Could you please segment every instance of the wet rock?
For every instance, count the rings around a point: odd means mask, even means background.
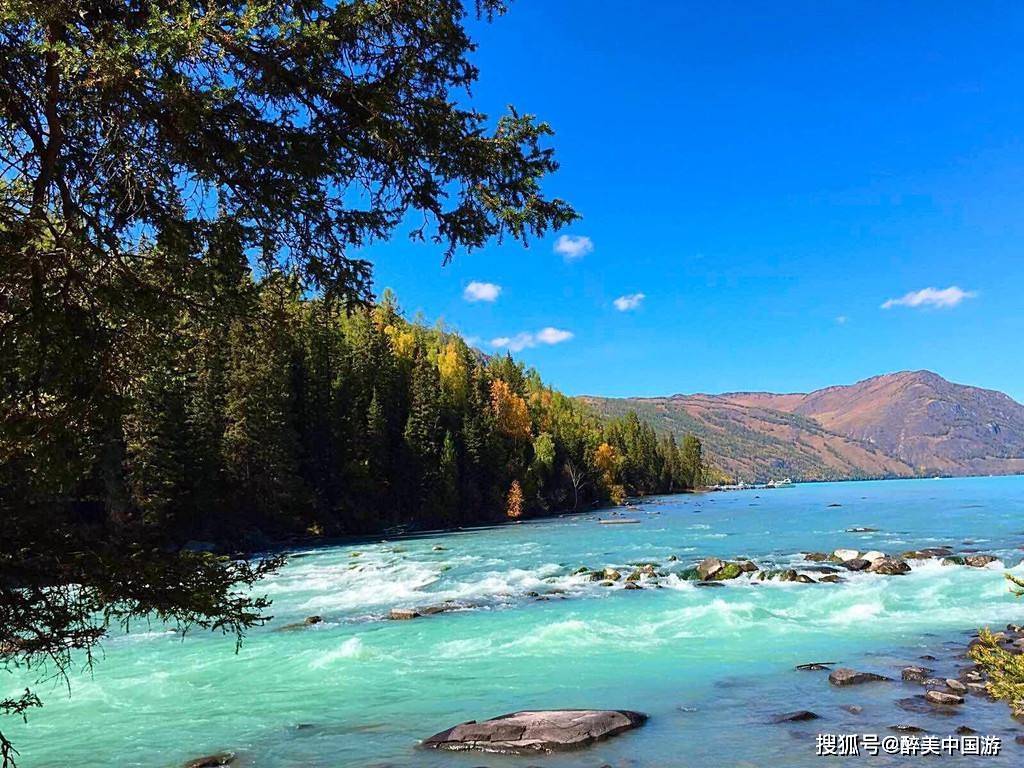
[[[831,670],[831,667],[838,662],[814,662],[812,663],[808,663],[797,665],[794,669],[801,671],[816,671]]]
[[[963,704],[964,700],[961,696],[955,694],[934,690],[928,690],[925,695],[925,700],[933,704],[940,705],[956,705]]]
[[[982,568],[993,562],[997,561],[998,558],[992,555],[982,554],[975,554],[964,557],[964,564],[971,567]]]
[[[874,551],[869,551],[860,556],[861,558],[867,560],[872,563],[877,560],[880,560],[887,557],[886,554],[880,551],[872,550]]]
[[[941,564],[945,566],[958,565],[965,565],[965,558],[958,556],[949,556],[945,557],[941,560]]]
[[[1019,745],[1024,745],[1024,735],[1017,735],[1015,738],[1015,743]]]
[[[410,620],[419,617],[421,614],[417,611],[413,609],[397,608],[392,608],[389,613],[389,618],[393,620]]]
[[[908,733],[914,733],[923,732],[924,729],[914,725],[906,724],[899,724],[890,726],[889,729],[894,731]]]
[[[758,566],[752,561],[747,560],[739,563],[740,570],[745,573],[752,573],[758,571]]]
[[[643,725],[647,718],[646,714],[625,710],[551,710],[547,711],[521,711],[480,722],[472,721],[454,726],[423,741],[423,747],[456,751],[471,750],[512,754],[526,754],[577,749]]]
[[[846,532],[859,533],[865,533],[878,532],[879,529],[873,527],[863,526],[853,526],[855,527],[848,528]]]
[[[183,768],[220,768],[233,765],[236,761],[236,755],[231,752],[223,752],[198,758],[184,764]]]
[[[871,572],[884,575],[903,575],[910,572],[911,568],[905,561],[893,558],[883,557],[872,562],[868,570]]]
[[[782,582],[796,582],[798,579],[798,573],[793,569],[788,569],[781,571],[778,575],[778,580]]]
[[[573,571],[571,575],[575,576],[579,575],[590,574],[590,569],[585,566],[581,566]]]
[[[918,550],[911,550],[903,553],[899,556],[904,559],[928,559],[938,557],[945,557],[952,554],[952,550],[945,547],[938,547],[936,548],[926,548]]]
[[[618,581],[621,577],[621,573],[613,568],[607,567],[602,571],[602,576],[604,580],[611,581]]]
[[[678,578],[685,581],[696,581],[700,579],[700,574],[696,568],[691,568],[683,571],[678,574]]]
[[[678,557],[674,554],[668,556],[667,561],[668,562],[674,562],[678,561]]]
[[[307,625],[314,625],[322,623],[323,620],[321,616],[317,615],[313,615],[308,617],[303,621]]]
[[[901,674],[902,680],[909,682],[923,682],[933,674],[934,670],[921,666],[912,665],[904,668]]]
[[[712,576],[710,578],[718,581],[725,580],[730,580],[739,577],[743,572],[743,571],[739,563],[726,563],[724,567],[720,569]]]
[[[845,581],[841,576],[834,574],[828,574],[819,578],[819,582],[824,583],[839,583]]]
[[[842,562],[846,562],[858,558],[860,553],[856,550],[848,549],[838,549],[833,552],[833,557]]]
[[[896,701],[896,706],[905,711],[917,714],[931,714],[935,712],[934,708],[927,703],[923,695],[909,697],[903,698]]]
[[[432,547],[432,551],[438,552],[447,550],[447,548],[441,545],[435,545]]]
[[[829,556],[825,553],[817,552],[811,552],[809,553],[805,553],[805,560],[813,562],[823,562],[827,560]]]
[[[712,557],[703,559],[698,565],[697,571],[701,579],[708,579],[712,577],[724,568],[725,564],[722,560]]]
[[[933,655],[929,654],[925,654],[918,657],[922,660],[930,661],[934,661],[938,658]]]
[[[817,582],[811,577],[805,574],[797,574],[795,581],[799,583],[812,584]]]
[[[870,561],[860,558],[855,558],[842,563],[848,569],[852,571],[860,571],[867,570],[871,565]]]
[[[958,680],[954,679],[945,679],[945,684],[949,689],[955,693],[960,694],[966,693],[968,689],[966,685]]]
[[[849,668],[840,668],[831,672],[829,676],[829,681],[832,685],[841,686],[847,686],[879,681],[889,681],[890,678],[873,673],[857,671]]]
[[[974,729],[965,725],[961,725],[956,728],[955,733],[959,735],[968,735],[973,734],[978,732]]]
[[[776,716],[772,719],[772,723],[801,722],[819,719],[819,715],[813,712],[806,710],[799,710],[792,712],[784,713]]]
[[[842,708],[848,712],[855,715],[860,715],[863,711],[863,707],[858,705],[847,705]]]
[[[719,588],[726,586],[722,583],[717,581],[698,581],[694,586],[705,588]]]

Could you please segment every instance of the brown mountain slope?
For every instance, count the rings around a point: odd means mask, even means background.
[[[877,376],[853,385],[831,387],[806,394],[743,393],[680,395],[664,398],[584,398],[600,412],[612,415],[635,409],[662,429],[681,435],[689,431],[702,438],[711,461],[730,476],[747,481],[772,479],[787,475],[804,480],[943,474],[1007,474],[1024,472],[1024,407],[1002,393],[952,383],[927,370]]]

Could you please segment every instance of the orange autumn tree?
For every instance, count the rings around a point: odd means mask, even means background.
[[[531,438],[532,428],[531,418],[525,400],[514,392],[506,382],[500,379],[496,379],[491,382],[490,389],[492,410],[494,414],[497,428],[500,433],[517,440],[525,440]]]
[[[521,487],[517,479],[512,481],[506,500],[506,513],[508,518],[513,519],[517,519],[521,517],[523,509],[523,495]]]

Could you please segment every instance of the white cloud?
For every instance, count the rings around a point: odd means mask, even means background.
[[[552,327],[545,327],[536,334],[536,340],[540,343],[551,345],[558,344],[572,339],[574,334],[569,331]]]
[[[881,306],[882,310],[898,306],[902,306],[915,308],[919,307],[952,308],[960,304],[966,299],[977,297],[977,291],[965,291],[956,285],[943,289],[938,289],[930,287],[908,293],[901,297],[888,299]]]
[[[637,309],[645,298],[645,294],[641,292],[632,294],[624,295],[615,299],[613,303],[616,309],[621,312]]]
[[[463,298],[469,302],[494,302],[498,297],[502,289],[499,285],[487,282],[471,281],[465,288],[463,292]]]
[[[579,260],[594,250],[594,246],[592,241],[589,237],[580,235],[563,235],[557,238],[553,248],[554,252],[562,255],[565,261],[568,262]]]
[[[494,348],[506,348],[513,353],[542,344],[547,345],[555,345],[572,339],[575,335],[569,331],[552,327],[546,327],[535,333],[522,332],[512,336],[497,337],[491,340],[490,345]]]

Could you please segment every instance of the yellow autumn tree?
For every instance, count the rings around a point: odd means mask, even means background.
[[[608,492],[610,500],[617,505],[622,503],[625,499],[625,489],[622,485],[617,483],[618,474],[622,459],[618,450],[607,442],[603,442],[595,449],[594,458],[594,463],[600,474],[601,480]]]
[[[506,513],[508,518],[513,519],[517,519],[521,517],[523,504],[523,495],[521,487],[517,479],[512,481],[506,500]]]
[[[512,390],[506,382],[500,379],[496,379],[491,382],[491,404],[498,431],[505,435],[514,439],[529,439],[531,435],[531,421],[526,402]]]
[[[394,325],[386,325],[384,331],[390,340],[393,351],[397,357],[405,359],[412,359],[415,348],[415,335],[411,328],[404,328]]]
[[[465,402],[467,391],[467,379],[468,369],[465,358],[455,340],[450,339],[437,354],[437,366],[442,387],[453,403],[460,405]]]

